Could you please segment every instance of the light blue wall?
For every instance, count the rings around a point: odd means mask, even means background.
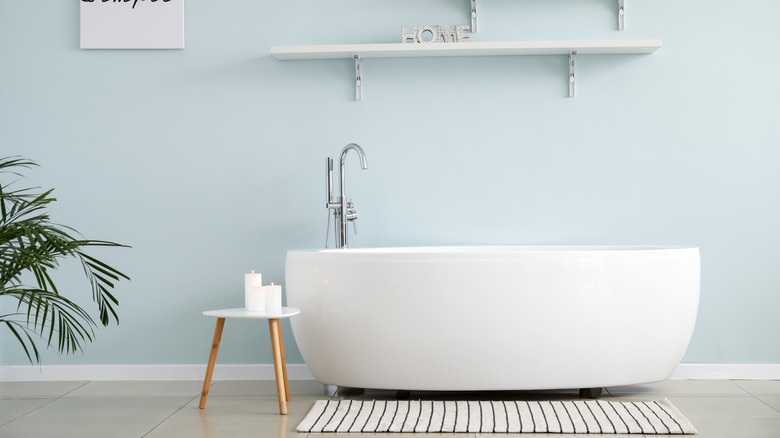
[[[283,283],[285,250],[321,246],[325,238],[324,160],[352,141],[365,148],[370,169],[360,173],[350,157],[349,187],[360,213],[360,235],[350,241],[355,246],[454,244],[688,244],[702,248],[702,290],[699,319],[685,362],[714,363],[780,363],[780,268],[780,236],[778,100],[780,2],[773,0],[628,0],[625,32],[616,31],[616,0],[481,0],[477,41],[662,38],[665,46],[653,55],[577,57],[577,98],[568,98],[566,56],[365,60],[364,102],[354,102],[353,64],[348,60],[281,62],[269,56],[270,45],[396,42],[402,25],[468,23],[467,0],[385,0],[187,1],[185,50],[150,51],[79,50],[79,1],[46,0],[28,1],[0,0],[0,156],[21,154],[42,164],[28,174],[28,184],[56,188],[55,221],[73,226],[88,237],[123,242],[134,248],[99,253],[134,279],[119,286],[121,325],[102,329],[86,353],[63,358],[48,353],[44,364],[184,364],[205,362],[214,321],[200,315],[206,309],[243,306],[243,272],[262,271],[265,281]],[[258,323],[229,321],[220,354],[220,363],[271,363],[266,328]],[[0,365],[26,363],[14,339],[3,332]],[[62,285],[81,286],[79,266],[60,272]],[[303,362],[295,346],[288,340],[288,362]]]

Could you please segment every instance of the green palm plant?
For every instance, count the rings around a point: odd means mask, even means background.
[[[0,325],[5,325],[19,342],[30,363],[40,363],[40,353],[36,342],[44,341],[47,348],[55,348],[60,354],[68,354],[83,350],[85,345],[93,340],[96,322],[85,309],[61,294],[51,276],[52,271],[57,270],[62,260],[75,259],[80,263],[91,286],[92,299],[97,306],[100,324],[107,326],[112,320],[119,324],[116,309],[118,301],[111,292],[116,282],[129,277],[85,252],[88,247],[127,247],[114,242],[83,239],[73,228],[52,223],[46,208],[56,200],[52,195],[53,189],[38,193],[36,188],[11,188],[14,182],[6,183],[0,178],[0,300],[11,300],[16,306],[14,313],[0,314]],[[22,177],[16,170],[38,165],[32,161],[17,157],[0,158],[0,177]]]

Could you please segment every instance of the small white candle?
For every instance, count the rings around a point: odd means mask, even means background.
[[[266,312],[264,291],[262,285],[262,276],[259,272],[255,274],[253,270],[250,274],[245,274],[245,306],[247,311],[254,312]]]
[[[264,286],[265,302],[265,308],[267,313],[273,314],[277,314],[281,313],[282,309],[282,293],[280,285],[274,285],[273,283],[269,286]]]

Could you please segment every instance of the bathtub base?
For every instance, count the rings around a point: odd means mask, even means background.
[[[361,388],[341,387],[332,385],[324,384],[325,389],[324,391],[326,395],[332,397],[338,394],[338,395],[347,397],[364,395],[366,390],[367,389]],[[599,387],[595,388],[579,388],[579,394],[580,398],[587,399],[598,399],[601,397],[604,388]],[[410,390],[395,390],[395,399],[402,400],[410,400],[412,391]]]
[[[578,391],[581,398],[596,399],[600,398],[603,388],[600,387],[596,388],[582,388]]]

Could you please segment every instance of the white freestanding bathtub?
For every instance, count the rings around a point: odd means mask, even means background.
[[[346,387],[407,390],[503,390],[593,388],[661,381],[670,378],[688,346],[696,320],[700,285],[700,264],[698,247],[483,246],[479,247],[426,247],[287,251],[286,286],[288,305],[302,309],[291,322],[295,338],[309,369],[320,382]]]

